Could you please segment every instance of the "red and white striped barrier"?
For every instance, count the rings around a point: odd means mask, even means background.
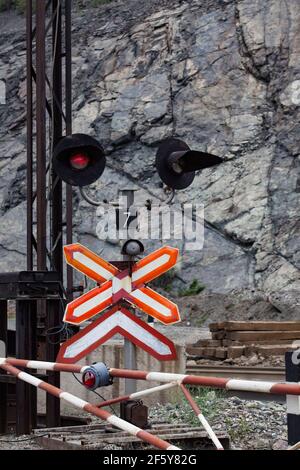
[[[300,396],[300,383],[284,382],[280,383],[272,382],[211,377],[178,374],[118,369],[111,368],[109,371],[111,377],[122,378],[126,378],[138,380],[154,381],[166,383],[177,382],[184,384],[224,389],[228,390],[245,391],[261,393],[266,393],[278,395],[293,395]],[[69,364],[52,363],[48,362],[23,360],[10,358],[0,358],[0,364],[7,363],[22,367],[45,370],[52,370],[64,372],[69,372],[82,373],[90,366],[84,366]]]
[[[161,391],[166,390],[173,387],[178,386],[178,383],[169,383],[161,385],[155,387],[135,392],[129,395],[126,395],[111,399],[111,400],[102,401],[101,403],[97,404],[97,407],[100,408],[114,404],[129,400],[138,399],[145,396],[149,395],[149,394]]]
[[[224,450],[224,449],[221,443],[217,437],[215,433],[207,421],[202,412],[198,406],[193,399],[192,395],[190,393],[182,383],[180,383],[180,387],[183,393],[191,406],[193,410],[196,415],[214,444],[216,446],[217,450]]]
[[[290,400],[292,396],[300,400],[300,383],[285,382],[280,383],[211,377],[155,372],[140,371],[121,369],[108,369],[111,377],[161,382],[165,384],[128,395],[105,401],[95,406],[69,393],[55,387],[13,367],[17,366],[27,368],[64,372],[83,373],[90,367],[71,364],[65,364],[9,358],[0,358],[0,367],[19,378],[90,413],[143,440],[160,449],[167,450],[174,450],[178,448],[143,430],[101,409],[105,406],[131,399],[137,398],[178,385],[180,386],[184,394],[201,423],[218,450],[223,450],[223,447],[201,411],[184,385],[186,384],[205,387],[210,387],[231,390],[286,395]]]
[[[261,393],[266,393],[278,395],[295,395],[300,396],[300,384],[287,382],[279,383],[261,381],[234,379],[188,375],[180,374],[154,372],[138,371],[133,370],[117,369],[113,368],[109,370],[111,377],[125,378],[129,378],[137,380],[155,381],[162,382],[178,382],[185,384],[207,387],[217,388],[229,390],[254,392]]]
[[[179,448],[139,428],[104,410],[99,409],[94,405],[79,398],[72,394],[65,392],[61,389],[45,382],[25,372],[23,372],[8,363],[3,358],[0,362],[0,367],[9,373],[21,380],[47,392],[56,397],[67,402],[72,405],[87,412],[87,413],[92,414],[126,432],[159,449],[166,450],[180,450]],[[27,361],[31,363],[36,361]]]
[[[19,367],[27,368],[32,369],[52,371],[63,372],[80,373],[84,373],[85,370],[89,368],[89,366],[84,366],[73,364],[57,363],[40,361],[19,359],[11,358],[0,358],[0,364],[7,363]]]

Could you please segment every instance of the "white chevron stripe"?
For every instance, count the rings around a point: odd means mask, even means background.
[[[113,274],[108,270],[84,254],[79,251],[77,252],[73,252],[73,258],[91,270],[95,273],[107,280],[110,280],[113,276]]]
[[[159,354],[163,355],[167,355],[171,354],[171,351],[167,344],[160,341],[156,336],[152,334],[143,327],[125,315],[121,311],[117,311],[111,316],[104,320],[83,336],[73,343],[70,344],[66,349],[64,356],[67,359],[75,357],[90,346],[94,344],[111,331],[114,327],[119,326],[146,345],[154,350]]]
[[[88,300],[74,309],[73,314],[75,317],[79,317],[83,315],[95,307],[96,307],[105,301],[109,299],[112,295],[112,288],[109,288],[104,291]]]
[[[169,308],[159,302],[150,296],[149,296],[139,289],[137,289],[131,293],[131,296],[136,299],[148,305],[162,315],[166,317],[170,317],[172,313]]]
[[[137,270],[132,273],[132,281],[136,283],[139,279],[160,267],[169,262],[170,256],[169,254],[163,254],[161,256]]]

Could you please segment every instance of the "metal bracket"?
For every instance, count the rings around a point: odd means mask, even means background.
[[[55,272],[45,271],[20,271],[22,272],[8,273],[0,273],[0,299],[6,300],[15,299],[20,299],[25,298],[34,300],[35,299],[47,298],[58,299],[62,297],[62,287],[59,274]]]

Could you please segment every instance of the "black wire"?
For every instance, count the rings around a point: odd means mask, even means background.
[[[48,341],[49,343],[54,345],[59,344],[67,340],[72,336],[72,332],[71,328],[65,323],[60,325],[52,327],[46,330],[46,336],[48,337]],[[51,335],[52,336],[57,336],[55,335],[60,335],[58,340],[54,341],[50,340]]]
[[[100,398],[103,400],[101,401],[105,401],[105,399],[102,395],[97,392],[93,390],[88,390],[92,392]],[[76,373],[72,373],[73,377],[78,381],[76,382],[79,382],[83,387],[84,385],[81,381],[75,374]],[[111,405],[108,405],[114,415],[116,415],[115,411]]]

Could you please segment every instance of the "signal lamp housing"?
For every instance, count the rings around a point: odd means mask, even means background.
[[[144,246],[142,242],[138,240],[132,239],[130,239],[126,241],[123,246],[121,252],[123,255],[132,256],[132,257],[137,256],[143,253],[144,251]]]
[[[85,134],[75,134],[62,138],[55,148],[53,155],[53,165],[56,173],[63,181],[73,186],[77,186],[81,187],[89,185],[99,179],[105,168],[106,160],[103,148],[97,140]]]
[[[112,384],[112,379],[109,373],[108,369],[104,363],[96,363],[87,368],[83,373],[82,378],[82,384],[89,390],[93,391],[100,387],[104,386],[108,386]]]
[[[156,167],[161,179],[169,188],[178,190],[186,188],[191,185],[195,177],[195,172],[218,164],[222,163],[222,159],[219,157],[208,153],[191,150],[189,146],[184,142],[178,139],[171,138],[166,140],[159,146],[156,158]]]

